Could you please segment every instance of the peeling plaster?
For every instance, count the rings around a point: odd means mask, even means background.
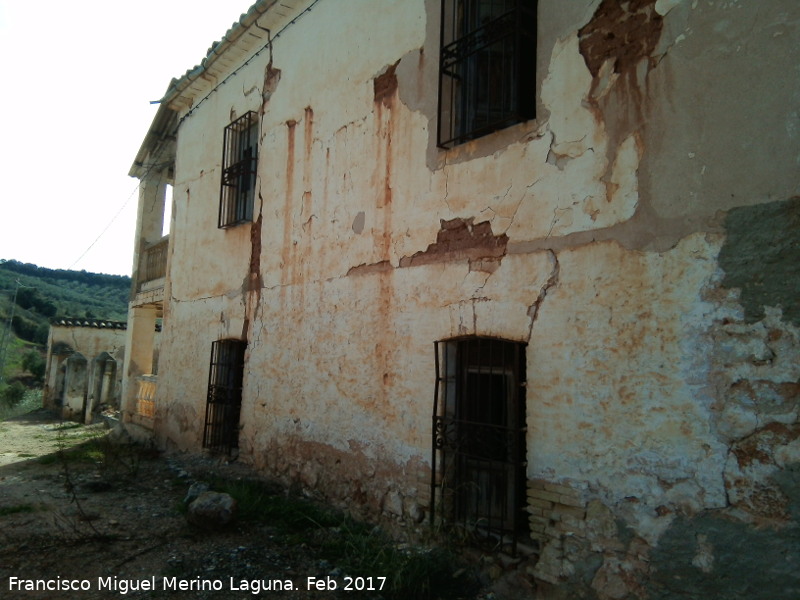
[[[392,96],[396,95],[398,87],[398,80],[395,72],[400,61],[399,61],[390,66],[380,75],[375,78],[373,82],[374,97],[374,101],[382,103],[386,108],[391,108],[391,100]]]
[[[800,326],[800,195],[785,201],[734,209],[728,213],[725,223],[727,234],[726,242],[720,253],[720,266],[726,271],[722,285],[727,288],[739,288],[747,319],[752,322],[763,318],[766,306],[781,307],[787,321]]]
[[[471,265],[473,260],[492,259],[501,260],[505,252],[509,237],[505,234],[493,235],[490,222],[486,221],[474,224],[474,217],[466,219],[457,218],[448,221],[442,220],[440,230],[437,234],[437,240],[424,251],[420,251],[409,257],[400,258],[400,267],[407,267],[428,264],[435,262],[468,259]]]
[[[780,83],[769,96],[792,107],[784,66],[795,62],[786,19],[778,31],[753,19],[733,20],[733,4],[643,0],[587,2],[540,15],[538,118],[445,152],[435,148],[439,2],[365,4],[362,9],[416,13],[398,26],[398,18],[369,54],[307,38],[327,51],[287,55],[279,70],[265,71],[262,146],[275,159],[260,167],[259,194],[267,213],[249,229],[205,234],[217,158],[201,156],[208,129],[242,99],[206,104],[181,131],[185,162],[177,164],[185,186],[191,181],[195,200],[180,226],[200,234],[191,247],[176,236],[174,261],[188,263],[192,272],[177,272],[172,298],[173,368],[164,382],[176,421],[169,432],[177,448],[199,445],[196,423],[204,390],[191,374],[197,366],[176,349],[186,341],[205,349],[202,327],[225,313],[225,330],[247,329],[279,341],[251,348],[242,414],[242,455],[254,464],[309,492],[315,489],[385,519],[417,524],[428,508],[429,461],[429,403],[407,400],[431,397],[431,340],[481,334],[527,343],[528,495],[552,511],[538,522],[542,554],[534,576],[558,585],[579,579],[584,587],[575,597],[641,596],[662,544],[685,544],[685,567],[712,578],[724,562],[724,549],[709,531],[681,538],[685,523],[713,512],[783,528],[791,517],[791,495],[774,476],[797,462],[799,336],[781,291],[781,307],[752,296],[753,266],[773,267],[768,237],[743,243],[748,217],[738,207],[794,197],[792,171],[784,160],[786,111],[774,127],[767,100],[746,96],[752,81]],[[320,33],[357,22],[342,6],[319,4]],[[754,180],[748,195],[707,184],[741,176]],[[323,70],[324,85],[306,75],[321,62],[337,67]],[[775,8],[738,3],[735,8],[771,16]],[[195,258],[196,246],[213,248],[210,266]],[[727,43],[738,36],[758,61]],[[744,157],[744,168],[729,169],[733,155]],[[745,247],[748,265],[730,263]],[[714,72],[713,86],[697,74]],[[731,127],[717,114],[737,117]],[[717,73],[728,74],[717,90]]]
[[[277,89],[281,76],[281,70],[274,68],[271,60],[265,68],[262,96],[262,105],[261,112],[264,113],[271,98]]]

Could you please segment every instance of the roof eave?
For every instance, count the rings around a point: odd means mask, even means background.
[[[143,178],[153,167],[145,164],[149,155],[153,155],[160,145],[173,141],[177,133],[177,116],[180,111],[188,109],[193,105],[196,92],[189,89],[200,79],[215,81],[216,77],[208,71],[219,59],[225,55],[259,18],[278,2],[278,0],[257,0],[228,30],[221,40],[213,43],[209,48],[205,57],[200,64],[186,71],[184,75],[171,81],[166,92],[160,101],[160,106],[144,139],[129,172],[130,177]],[[208,85],[203,81],[203,86]]]

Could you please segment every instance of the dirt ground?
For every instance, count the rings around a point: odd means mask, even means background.
[[[0,423],[0,599],[71,598],[88,599],[121,597],[148,598],[207,598],[216,600],[273,596],[304,598],[383,597],[377,592],[343,592],[343,576],[379,577],[379,573],[345,573],[301,543],[289,546],[269,525],[242,521],[222,531],[203,531],[189,525],[180,507],[191,483],[217,470],[227,477],[247,475],[242,465],[224,465],[208,459],[129,455],[93,462],[91,453],[78,460],[63,460],[57,451],[104,433],[105,424],[86,426],[62,423],[47,411],[39,410]],[[327,588],[330,575],[337,581],[337,591],[308,589],[308,577],[318,577]],[[26,590],[20,580],[50,580],[57,590]],[[188,591],[165,590],[164,577],[181,581],[196,587]],[[284,590],[252,590],[280,580]],[[208,590],[211,585],[221,586],[220,590]],[[479,597],[494,598],[492,592]],[[206,590],[197,589],[206,581]],[[287,591],[289,580],[294,589]],[[90,589],[68,589],[76,586]]]

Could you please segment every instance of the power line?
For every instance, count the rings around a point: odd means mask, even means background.
[[[71,270],[75,265],[81,261],[108,230],[123,211],[130,201],[133,196],[139,191],[140,184],[137,185],[116,213],[97,237],[87,248],[68,268]]]
[[[34,287],[32,286],[22,285],[18,277],[15,281],[16,286],[14,290],[10,314],[0,342],[0,384],[4,379],[4,373],[7,342],[9,339],[9,333],[11,330],[15,311],[17,294],[20,287],[29,288]]]
[[[123,211],[130,201],[137,193],[141,186],[141,180],[147,177],[152,170],[156,168],[161,168],[170,163],[158,162],[164,151],[163,145],[159,150],[152,163],[148,165],[146,170],[133,190],[117,212],[93,242],[87,248],[68,268],[71,269],[82,260],[107,231]]]

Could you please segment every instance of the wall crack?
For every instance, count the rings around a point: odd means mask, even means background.
[[[532,305],[529,306],[527,313],[531,320],[528,337],[528,341],[532,339],[533,327],[538,317],[541,306],[545,299],[550,289],[559,284],[560,270],[560,265],[556,253],[552,250],[547,250],[551,263],[551,271],[549,277],[541,288],[537,298]]]
[[[508,226],[504,229],[503,234],[507,234],[508,230],[511,228],[514,223],[519,210],[523,201],[530,190],[534,186],[542,179],[538,178],[525,187],[525,192],[520,196],[519,200],[514,208],[514,210],[509,222]]]
[[[443,199],[448,209],[451,213],[453,212],[451,207],[449,203],[449,175],[447,169],[447,164],[445,164],[442,170],[445,178],[445,193]]]

